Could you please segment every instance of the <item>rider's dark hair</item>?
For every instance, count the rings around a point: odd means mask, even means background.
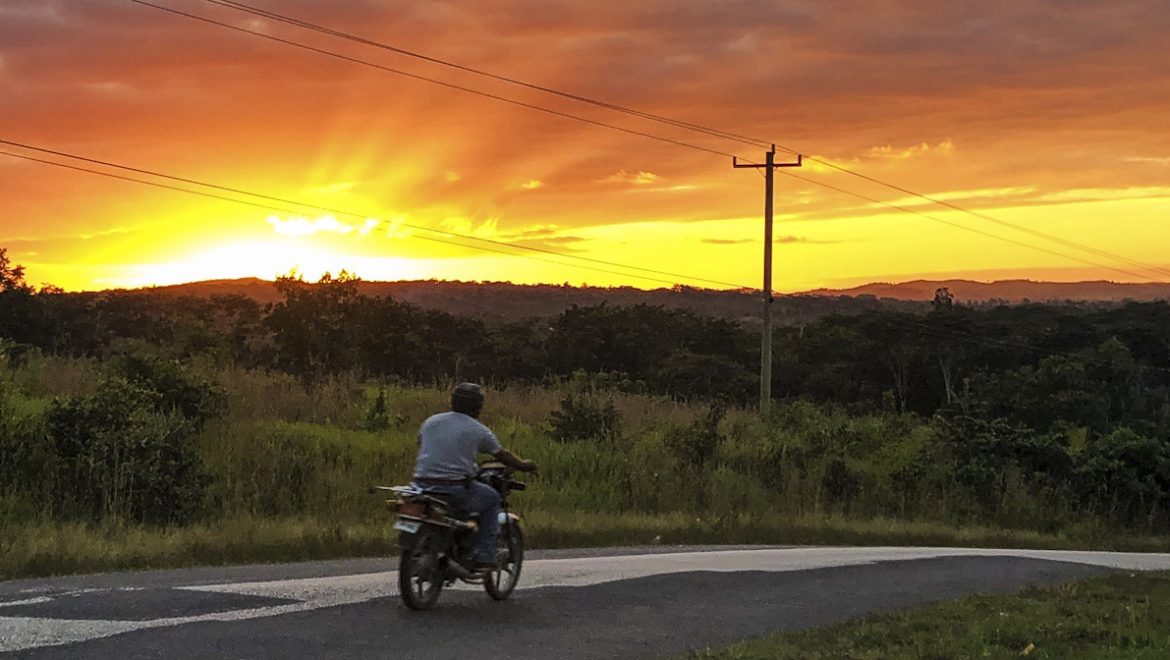
[[[451,398],[451,406],[453,411],[466,414],[472,417],[478,417],[482,409],[484,401],[483,387],[474,383],[464,382],[454,388]]]

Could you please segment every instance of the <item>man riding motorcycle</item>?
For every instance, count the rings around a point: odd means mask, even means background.
[[[537,466],[532,461],[520,459],[502,446],[492,431],[477,420],[484,403],[483,388],[478,384],[466,382],[458,385],[451,394],[451,411],[433,415],[424,421],[418,432],[419,451],[414,470],[413,483],[428,492],[448,496],[454,506],[478,515],[478,527],[474,543],[474,570],[491,570],[495,568],[501,502],[499,493],[489,486],[474,479],[478,468],[476,458],[479,453],[491,454],[506,466],[519,471],[534,472]]]

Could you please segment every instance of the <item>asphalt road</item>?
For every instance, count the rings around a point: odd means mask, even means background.
[[[1002,592],[1096,575],[1109,570],[1170,569],[1170,555],[954,549],[774,547],[729,549],[687,548],[533,553],[525,565],[520,588],[508,602],[496,603],[471,585],[445,591],[435,611],[415,613],[400,606],[388,560],[365,560],[115,574],[0,583],[0,651],[14,658],[555,658],[667,657],[698,648],[723,645],[747,637],[838,622],[865,614],[976,593]]]

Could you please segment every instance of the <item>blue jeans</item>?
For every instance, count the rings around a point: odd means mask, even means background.
[[[427,492],[451,496],[453,506],[478,515],[478,527],[473,546],[474,550],[474,561],[494,563],[496,558],[496,546],[499,533],[499,515],[502,510],[501,497],[496,490],[479,481],[473,481],[466,487],[461,485],[437,486],[421,485]]]

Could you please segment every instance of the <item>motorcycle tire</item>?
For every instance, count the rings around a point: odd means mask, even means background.
[[[519,579],[523,561],[524,545],[523,533],[519,524],[514,521],[510,521],[501,527],[500,534],[497,543],[497,560],[498,568],[486,574],[484,578],[484,585],[486,593],[494,600],[501,601],[507,599],[515,589]]]
[[[441,548],[438,536],[424,531],[417,534],[413,540],[404,547],[399,564],[398,579],[399,593],[405,605],[412,610],[423,611],[431,609],[437,601],[444,585],[444,576],[440,560]]]

